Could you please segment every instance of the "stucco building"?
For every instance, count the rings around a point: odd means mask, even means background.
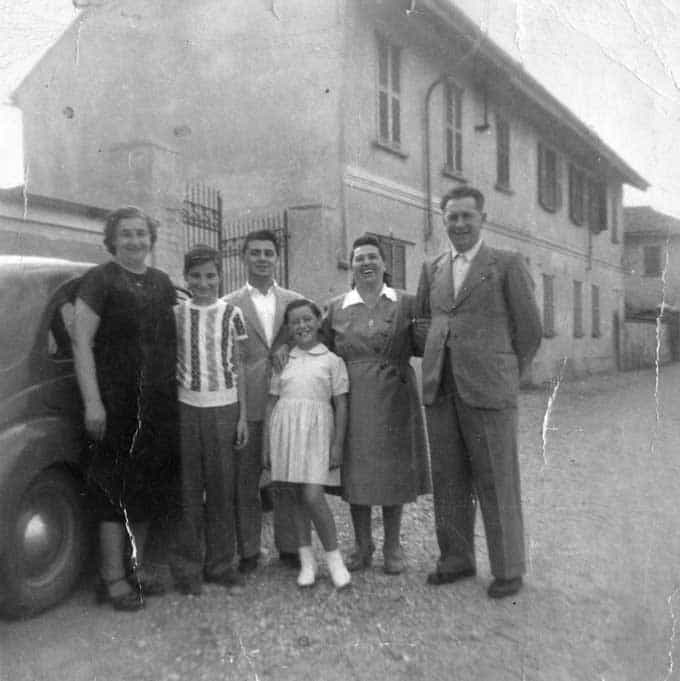
[[[651,365],[658,361],[680,361],[680,220],[659,212],[648,206],[636,206],[624,208],[624,251],[626,320],[624,338],[624,366],[632,368]]]
[[[18,88],[15,102],[23,110],[26,153],[35,192],[110,207],[123,203],[142,203],[164,220],[156,262],[178,275],[184,186],[198,181],[219,189],[226,216],[287,210],[289,285],[320,299],[347,288],[347,249],[356,236],[368,230],[383,238],[396,284],[414,291],[423,258],[447,247],[437,206],[439,198],[450,186],[466,182],[481,188],[487,198],[488,223],[484,237],[491,245],[523,252],[535,280],[537,299],[543,310],[546,337],[533,366],[533,381],[543,381],[561,373],[615,369],[624,307],[621,188],[624,182],[644,190],[648,183],[447,0],[280,0],[270,3],[223,0],[122,0],[85,11]]]

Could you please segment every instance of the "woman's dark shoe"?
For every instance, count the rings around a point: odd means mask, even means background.
[[[140,594],[137,590],[130,588],[126,578],[121,578],[108,581],[100,580],[96,587],[95,593],[97,602],[101,604],[110,603],[115,610],[133,612],[144,608],[144,602]],[[115,585],[127,584],[129,590],[124,590],[118,594]]]
[[[359,571],[370,568],[372,565],[372,555],[374,551],[374,547],[372,544],[367,550],[356,547],[354,551],[350,554],[345,562],[346,568],[351,572]]]
[[[402,549],[400,547],[395,551],[385,551],[383,548],[384,562],[384,572],[389,575],[397,575],[402,573],[406,568],[406,563]]]
[[[301,565],[299,556],[297,552],[290,552],[280,551],[279,554],[279,561],[288,567],[295,569],[300,569]]]
[[[239,563],[238,569],[240,573],[245,574],[252,572],[257,569],[259,562],[260,557],[260,553],[258,553],[253,556],[242,558]]]
[[[166,585],[163,580],[146,572],[143,568],[138,567],[130,579],[130,583],[133,589],[138,589],[141,593],[143,597],[159,596],[165,594],[167,590]]]
[[[457,571],[451,572],[440,571],[438,570],[427,575],[427,584],[436,586],[453,583],[466,578],[474,577],[476,574],[476,568],[468,568]]]
[[[202,594],[202,578],[195,576],[197,577],[183,577],[175,580],[175,586],[178,592],[184,595],[198,596]]]
[[[497,578],[492,582],[487,591],[489,597],[497,599],[502,598],[516,594],[521,588],[523,584],[523,580],[521,576],[516,578],[502,579]]]

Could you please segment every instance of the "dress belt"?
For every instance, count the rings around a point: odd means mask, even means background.
[[[402,382],[406,383],[408,374],[408,370],[411,365],[407,362],[399,362],[382,357],[377,356],[375,357],[369,357],[353,359],[345,362],[347,366],[366,364],[377,364],[381,370],[391,366],[396,367]]]

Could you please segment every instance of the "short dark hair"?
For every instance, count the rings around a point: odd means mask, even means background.
[[[482,212],[484,208],[485,198],[481,191],[471,186],[466,185],[456,187],[445,193],[440,202],[440,207],[443,212],[447,203],[453,199],[459,199],[467,197],[471,197],[475,200],[475,204],[478,211]]]
[[[186,275],[192,267],[198,266],[207,263],[214,263],[218,273],[221,273],[222,258],[220,253],[217,249],[205,244],[194,244],[184,256],[184,275]]]
[[[284,318],[285,323],[288,324],[289,320],[289,313],[298,308],[305,307],[309,307],[317,318],[320,319],[322,315],[321,311],[317,304],[311,300],[304,298],[298,298],[288,303],[285,309]]]
[[[269,241],[273,243],[277,256],[280,254],[280,247],[278,239],[276,235],[272,230],[266,229],[262,229],[260,230],[256,230],[248,233],[245,237],[242,248],[242,254],[245,255],[250,242],[255,241]]]
[[[377,248],[384,263],[385,263],[385,254],[379,239],[375,236],[368,234],[364,234],[355,239],[352,245],[349,256],[350,266],[353,261],[354,253],[355,249],[361,246],[371,245]],[[386,270],[383,273],[383,282],[390,287],[391,284],[391,273]],[[352,287],[356,286],[354,280],[352,279]]]
[[[144,220],[147,226],[149,233],[152,248],[157,239],[158,226],[158,222],[141,209],[134,206],[124,206],[109,213],[106,218],[104,229],[104,237],[103,241],[106,248],[112,255],[115,255],[115,248],[114,244],[116,237],[117,228],[121,220],[131,218],[138,218]]]
[[[357,247],[369,245],[376,247],[383,261],[385,261],[385,254],[381,244],[378,238],[369,234],[363,234],[354,240],[349,255],[350,264],[353,260],[354,252]]]

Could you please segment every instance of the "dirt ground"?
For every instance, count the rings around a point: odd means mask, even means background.
[[[94,604],[88,581],[62,606],[28,621],[0,623],[0,680],[5,681],[169,681],[200,680],[287,681],[408,680],[639,681],[680,679],[680,652],[675,615],[680,613],[680,545],[676,500],[680,484],[680,364],[661,368],[657,400],[654,371],[603,376],[560,385],[545,423],[551,389],[522,393],[520,416],[522,478],[529,565],[525,589],[513,599],[492,602],[484,592],[490,578],[481,522],[478,527],[478,578],[442,587],[427,587],[425,577],[437,559],[431,497],[424,497],[405,512],[403,539],[410,569],[395,578],[382,573],[379,551],[373,570],[355,576],[352,588],[336,594],[325,573],[315,588],[301,592],[295,585],[295,573],[274,561],[270,521],[265,525],[265,562],[238,594],[210,585],[198,599],[173,593],[147,602],[145,612],[124,615]],[[349,516],[342,502],[333,501],[344,551],[351,548]],[[380,517],[375,512],[374,537],[381,543]]]

